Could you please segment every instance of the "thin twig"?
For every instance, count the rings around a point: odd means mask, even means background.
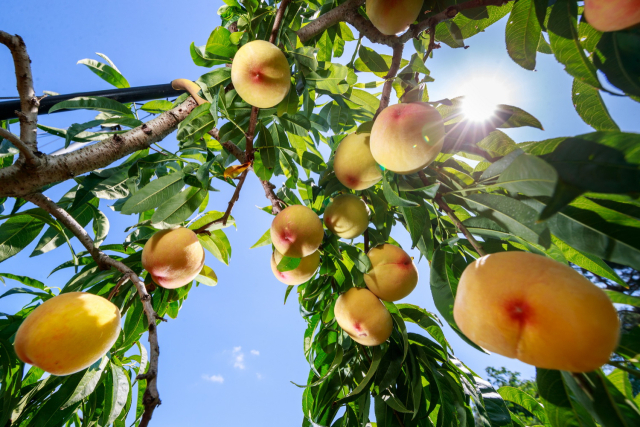
[[[388,73],[385,77],[385,83],[384,83],[379,107],[373,119],[375,121],[377,117],[384,109],[388,107],[390,100],[391,91],[394,79],[396,75],[399,70],[402,59],[402,55],[404,46],[403,44],[398,44],[393,47],[393,54],[391,63],[390,68]]]
[[[267,180],[260,180],[263,187],[265,193],[265,197],[271,202],[272,206],[272,214],[276,215],[281,212],[286,205],[282,200],[278,198],[274,190],[275,190],[276,186]]]
[[[21,110],[18,115],[21,129],[20,138],[33,152],[37,152],[37,120],[39,104],[39,99],[35,94],[31,69],[31,61],[28,54],[24,40],[18,35],[12,35],[0,30],[0,42],[8,47],[12,54],[15,70],[17,87],[21,103]]]
[[[107,299],[111,301],[114,296],[119,292],[121,286],[129,280],[130,280],[130,278],[128,274],[124,274],[117,283],[116,285],[109,294]]]
[[[482,247],[474,237],[462,223],[459,219],[455,213],[442,197],[442,193],[437,193],[434,199],[440,208],[444,211],[459,230],[467,239],[471,244],[480,256],[485,256],[486,253]],[[426,176],[423,171],[418,172],[418,173],[424,185],[428,185],[430,184]]]
[[[282,0],[282,1],[276,14],[272,30],[269,41],[274,44],[276,40],[277,36],[284,14],[286,8],[291,0]]]
[[[208,233],[207,228],[214,224],[219,223],[226,225],[228,219],[235,204],[239,199],[240,192],[248,174],[250,168],[246,168],[242,173],[239,178],[239,180],[235,190],[228,204],[228,206],[223,216],[216,220],[206,224],[199,228],[193,231],[198,234]]]
[[[37,166],[40,162],[40,158],[36,157],[26,143],[19,139],[17,136],[5,129],[0,127],[0,137],[4,138],[10,141],[21,153],[24,158],[26,163],[33,166]]]
[[[159,318],[152,305],[152,298],[147,292],[144,283],[133,270],[121,262],[109,257],[96,246],[84,228],[67,212],[42,193],[35,193],[24,196],[24,198],[50,213],[53,216],[75,235],[91,255],[100,268],[104,269],[115,268],[126,276],[132,281],[136,288],[140,297],[148,323],[148,337],[150,348],[149,370],[142,378],[147,380],[147,387],[143,396],[144,412],[140,426],[146,427],[151,419],[154,409],[161,403],[157,387],[157,379],[159,355],[159,351],[156,322]]]

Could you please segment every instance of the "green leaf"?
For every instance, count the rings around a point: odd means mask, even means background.
[[[176,194],[160,205],[151,218],[152,223],[156,223],[165,222],[171,224],[177,224],[187,219],[197,210],[207,194],[207,189],[202,189],[195,187],[190,187],[188,189]]]
[[[223,230],[213,230],[210,235],[200,234],[199,233],[198,238],[205,249],[222,262],[228,265],[231,254],[231,245]]]
[[[202,89],[209,88],[209,89],[214,88],[227,82],[231,77],[231,69],[228,67],[220,67],[210,72],[206,73],[199,77],[196,83],[200,85]]]
[[[207,224],[211,224],[205,229],[208,231],[212,231],[225,228],[236,225],[235,220],[231,214],[227,219],[226,224],[224,224],[220,221],[214,222],[223,217],[225,213],[217,211],[208,211],[206,214],[199,218],[190,225],[189,224],[189,229],[195,230],[200,228]]]
[[[546,424],[547,420],[546,414],[542,405],[534,398],[520,389],[509,386],[503,386],[498,389],[498,392],[502,397],[506,401],[514,403],[524,408],[534,415],[539,420]]]
[[[588,414],[586,410],[577,400],[573,398],[559,371],[536,368],[536,380],[540,397],[543,403],[548,422],[554,427],[595,427],[596,425],[592,417]]]
[[[312,84],[315,85],[316,89],[339,95],[345,93],[349,89],[349,85],[346,81],[348,73],[348,68],[339,64],[332,63],[327,69],[309,73],[307,77],[307,81]]]
[[[131,387],[129,377],[125,372],[124,369],[110,362],[110,367],[112,383],[106,389],[112,393],[107,393],[106,399],[110,404],[105,404],[105,409],[109,408],[109,411],[103,413],[103,417],[106,421],[104,425],[111,424],[119,416],[127,402]]]
[[[496,111],[503,114],[507,113],[510,114],[508,120],[498,125],[497,128],[511,128],[527,126],[536,128],[544,131],[544,129],[540,121],[535,117],[529,113],[517,107],[503,104],[496,105]]]
[[[536,14],[536,6],[534,0],[518,0],[514,5],[506,27],[506,38],[507,50],[511,58],[519,65],[528,70],[534,70],[536,63],[536,54],[541,34],[541,27]]]
[[[601,131],[620,131],[618,126],[610,115],[608,110],[600,94],[599,90],[575,78],[572,87],[572,100],[577,113],[579,114],[583,121],[595,129]]]
[[[44,226],[44,222],[31,216],[25,215],[20,215],[9,219],[0,225],[0,262],[4,261],[20,252],[34,240],[40,233]]]
[[[596,72],[596,68],[593,64],[587,57],[580,42],[577,26],[577,3],[572,0],[558,0],[553,7],[549,19],[547,26],[552,49],[557,60],[565,66],[565,70],[571,75],[577,79],[587,84],[597,88],[601,88]]]
[[[501,174],[496,184],[504,188],[513,193],[520,193],[530,197],[541,196],[551,196],[557,183],[557,174],[554,168],[546,162],[538,157],[533,156],[529,154],[519,154]]]
[[[94,244],[97,246],[101,245],[107,237],[110,227],[110,225],[107,216],[103,212],[96,208],[92,205],[88,205],[91,206],[94,214],[93,221],[94,240]]]
[[[303,66],[312,71],[316,71],[318,67],[318,61],[316,58],[315,54],[317,50],[316,48],[309,46],[301,46],[292,52],[293,57]]]
[[[343,404],[354,400],[361,392],[365,391],[370,382],[373,378],[380,364],[382,357],[382,352],[379,346],[374,346],[373,351],[372,360],[366,375],[354,390],[346,396],[336,401],[334,405],[339,406]]]
[[[184,174],[181,172],[176,172],[163,176],[151,182],[142,188],[126,201],[122,207],[121,212],[126,215],[143,212],[157,207],[180,191],[184,186]]]
[[[251,249],[263,246],[269,245],[273,242],[271,240],[270,229],[268,229],[253,246],[249,247]]]
[[[204,265],[200,273],[196,276],[195,280],[198,282],[203,284],[207,286],[216,286],[218,281],[217,275],[215,274],[214,270],[209,267]]]
[[[419,206],[418,203],[405,199],[399,196],[394,190],[389,182],[385,173],[382,174],[383,182],[383,193],[385,198],[389,204],[393,206],[404,207],[414,207]]]
[[[104,356],[84,371],[84,374],[71,396],[60,408],[64,409],[75,404],[76,403],[81,401],[91,394],[94,391],[100,380],[103,372],[109,361],[108,356]]]
[[[511,419],[509,411],[504,401],[489,382],[479,377],[473,376],[478,392],[482,395],[482,399],[486,413],[490,420],[492,426],[511,426]]]
[[[144,111],[154,114],[160,114],[164,112],[168,111],[172,108],[173,104],[169,101],[165,100],[154,100],[144,103],[140,108]]]
[[[198,141],[201,137],[215,127],[215,120],[210,111],[211,104],[205,103],[195,108],[179,125],[178,130],[177,139],[181,141],[192,142]]]
[[[640,297],[628,295],[623,293],[611,290],[603,290],[608,295],[610,299],[613,303],[622,304],[628,305],[636,307],[640,307]]]
[[[231,62],[231,58],[233,58],[238,49],[235,45],[233,45],[230,39],[230,31],[223,27],[216,27],[211,34],[206,45],[206,53],[209,54],[224,58],[228,58],[228,62]]]
[[[599,276],[613,281],[625,287],[628,286],[617,274],[613,269],[599,258],[590,254],[582,252],[572,247],[563,241],[552,235],[552,241],[562,252],[566,260]]]
[[[72,99],[60,102],[50,108],[49,113],[51,113],[59,110],[70,109],[68,110],[81,109],[96,110],[102,112],[134,118],[129,108],[122,104],[109,98],[99,97],[77,97]]]
[[[90,59],[79,60],[77,64],[82,64],[86,66],[93,72],[107,82],[118,88],[126,88],[130,87],[129,83],[123,75],[116,69],[109,65]]]
[[[361,45],[358,52],[359,58],[354,64],[357,70],[367,72],[382,73],[386,73],[389,71],[391,62],[387,62],[384,57],[372,49]]]
[[[594,62],[597,68],[603,72],[606,76],[608,81],[628,94],[636,97],[640,96],[640,66],[637,59],[637,53],[640,48],[640,34],[637,29],[632,30],[609,32],[604,32],[597,45],[597,51],[594,56]]]
[[[300,265],[301,259],[302,258],[295,258],[284,256],[283,256],[277,266],[278,271],[283,272],[290,271],[295,269]]]
[[[15,280],[25,285],[39,289],[44,290],[46,289],[46,286],[41,282],[35,279],[25,276],[20,276],[9,273],[0,273],[0,281],[2,276],[9,279]]]

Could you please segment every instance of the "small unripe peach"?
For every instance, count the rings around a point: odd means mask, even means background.
[[[367,15],[376,28],[382,33],[386,35],[394,35],[408,29],[409,25],[416,21],[423,4],[423,0],[366,0],[366,11]]]
[[[386,341],[390,336],[393,330],[393,322],[390,313],[384,305],[373,293],[366,289],[362,288],[352,288],[337,299],[334,309],[335,318],[340,327],[355,341],[363,345],[370,346],[376,346]]]
[[[322,242],[324,235],[322,223],[316,213],[308,207],[300,205],[292,205],[280,212],[274,219],[271,226],[271,240],[276,250],[285,256],[295,258],[301,258],[309,256],[319,248]]]
[[[114,344],[119,334],[121,318],[119,308],[103,297],[83,292],[70,292],[58,295],[44,302],[29,314],[20,326],[16,334],[14,346],[17,356],[24,362],[38,367],[53,375],[64,376],[83,370],[101,358]]]
[[[370,135],[365,133],[361,134],[351,133],[341,141],[334,155],[334,169],[336,176],[341,183],[347,187],[354,190],[363,190],[372,186],[381,180],[382,176],[380,168],[372,156],[370,146]]]
[[[172,289],[186,285],[194,279],[202,269],[205,259],[204,249],[193,231],[186,228],[181,228],[162,230],[156,233],[147,241],[142,252],[142,262],[143,266],[151,276],[154,282],[163,288]]]
[[[606,32],[622,30],[636,25],[640,23],[640,0],[585,0],[584,9],[584,14],[588,23],[598,31]]]
[[[618,342],[619,336],[619,322],[616,309],[604,292],[572,268],[549,258],[527,252],[510,251],[487,255],[471,263],[464,271],[459,282],[453,310],[454,317],[462,332],[478,345],[502,355],[542,368],[576,372],[592,371],[607,363]]]
[[[416,103],[399,104],[388,107],[382,111],[372,127],[370,145],[372,154],[377,163],[387,169],[399,174],[409,174],[422,170],[434,160],[441,151],[444,141],[445,130],[442,117],[436,109],[428,104],[416,102]]]
[[[274,275],[281,282],[288,285],[299,285],[306,282],[313,277],[320,264],[320,253],[317,251],[308,256],[301,258],[300,264],[295,269],[283,272],[278,270],[277,266],[284,256],[277,251],[273,252],[271,259],[271,268]]]
[[[368,273],[364,275],[364,279],[367,286],[374,294],[383,300],[388,301],[397,301],[409,295],[415,288],[418,282],[418,271],[411,257],[402,249],[394,245],[388,244],[384,244],[373,248],[367,254],[372,264],[372,268]]]
[[[231,74],[231,79],[235,89],[243,100],[253,106],[260,108],[270,108],[280,103],[288,93],[291,85],[291,76],[289,64],[283,52],[271,43],[261,40],[255,40],[246,44],[239,49],[233,60]]]
[[[352,239],[363,234],[368,227],[369,217],[367,205],[358,197],[350,194],[346,194],[335,197],[325,210],[324,215],[324,223],[331,232],[342,238],[348,239]]]

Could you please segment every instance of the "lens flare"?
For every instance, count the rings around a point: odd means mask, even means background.
[[[509,103],[510,93],[508,86],[502,81],[496,78],[486,77],[479,77],[471,80],[461,87],[461,91],[464,98],[462,102],[463,113],[466,118],[473,121],[484,121],[490,118],[495,112],[498,104]]]

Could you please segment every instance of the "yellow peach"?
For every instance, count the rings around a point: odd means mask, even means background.
[[[416,103],[399,104],[388,107],[382,111],[372,127],[370,144],[373,157],[381,166],[398,174],[409,174],[422,170],[434,160],[440,152],[443,146],[445,131],[442,117],[436,109],[428,104],[416,102]]]
[[[597,30],[604,32],[616,31],[628,28],[640,23],[640,0],[585,0],[584,9],[585,16],[588,23]]]
[[[246,44],[239,49],[232,62],[231,79],[235,89],[243,100],[253,106],[261,108],[270,108],[280,103],[288,93],[291,85],[291,76],[289,64],[283,52],[271,43],[261,40],[255,40]]]
[[[341,141],[334,155],[334,170],[337,178],[342,184],[351,189],[356,190],[363,190],[372,186],[381,180],[382,176],[380,168],[372,156],[370,148],[370,135],[365,133],[361,134],[351,133]]]
[[[358,197],[350,194],[346,194],[335,197],[325,210],[324,215],[324,223],[331,232],[342,238],[348,239],[352,239],[363,234],[368,227],[369,219],[369,215],[367,205]]]
[[[313,277],[320,264],[320,253],[317,251],[306,257],[302,258],[300,264],[295,269],[283,272],[278,270],[277,266],[284,256],[277,251],[273,252],[271,259],[271,268],[274,275],[280,282],[289,285],[299,285],[307,281]]]
[[[301,258],[309,256],[318,249],[322,242],[324,235],[322,223],[316,213],[308,207],[300,205],[292,205],[280,212],[274,219],[271,226],[271,240],[276,250],[285,256],[296,258]]]
[[[338,297],[334,308],[335,318],[340,327],[355,341],[363,345],[370,346],[375,346],[380,344],[387,340],[391,334],[393,329],[393,322],[390,313],[384,305],[373,293],[366,289],[362,288],[353,288]]]
[[[83,370],[101,358],[114,344],[119,334],[121,318],[119,308],[103,297],[83,292],[62,293],[46,301],[29,314],[20,326],[16,334],[14,346],[17,356],[24,362],[38,367],[53,375],[64,376]]]
[[[491,254],[474,261],[464,271],[459,282],[453,312],[455,320],[462,331],[475,343],[493,352],[542,368],[578,372],[585,372],[595,370],[608,361],[618,342],[619,336],[619,322],[616,310],[604,292],[572,268],[549,258],[536,254],[515,251]]]
[[[154,234],[145,245],[142,254],[142,262],[143,266],[151,276],[154,282],[163,288],[172,289],[187,285],[199,274],[204,264],[205,257],[204,250],[195,233],[187,228],[182,227],[169,230],[162,230]]]
[[[384,244],[373,248],[367,254],[372,264],[372,268],[368,273],[363,276],[368,289],[381,299],[387,301],[397,301],[409,295],[415,288],[418,282],[418,271],[411,257],[402,249],[394,245],[388,244]]]
[[[409,28],[409,25],[416,21],[423,4],[424,0],[366,0],[366,11],[367,15],[375,27],[382,33],[386,35],[394,35],[398,33],[403,32]]]

